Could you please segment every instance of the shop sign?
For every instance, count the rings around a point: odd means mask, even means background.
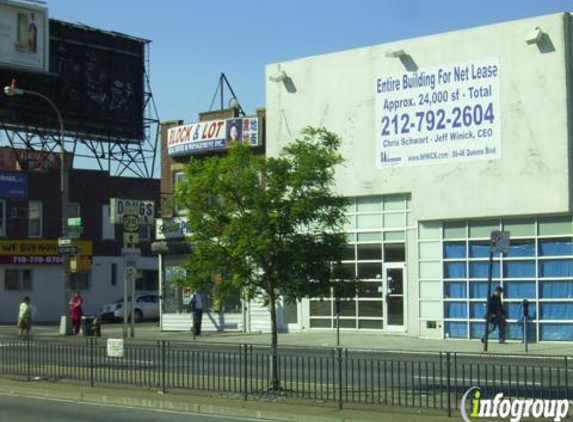
[[[58,240],[0,240],[0,263],[5,264],[62,264],[62,258],[59,254]],[[67,247],[80,251],[82,256],[91,256],[93,252],[92,241],[75,241]]]
[[[156,219],[156,232],[155,236],[156,240],[161,240],[182,239],[191,234],[190,233],[188,225],[188,221],[186,217],[175,217],[173,218],[160,218]]]
[[[458,163],[475,160],[501,159],[501,121],[500,88],[501,72],[499,59],[495,57],[468,62],[447,64],[420,68],[415,71],[381,75],[373,81],[375,104],[375,121],[376,163],[379,168],[394,166],[416,166],[449,162]]]
[[[155,215],[155,204],[153,200],[126,199],[116,198],[110,198],[110,220],[111,224],[118,224],[123,222],[124,215],[137,215],[141,224],[151,224]]]
[[[208,151],[225,150],[231,142],[243,142],[253,147],[260,146],[259,125],[259,119],[256,117],[245,117],[220,120],[215,120],[178,126],[168,129],[168,136],[167,147],[169,156],[192,155],[202,153]]]
[[[11,199],[27,199],[27,174],[5,173],[0,173],[0,198]]]

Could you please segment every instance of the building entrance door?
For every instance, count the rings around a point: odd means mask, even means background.
[[[405,288],[406,272],[405,263],[387,263],[384,270],[385,276],[384,280],[385,282],[385,301],[384,314],[385,328],[387,331],[402,332],[406,331],[405,320]]]

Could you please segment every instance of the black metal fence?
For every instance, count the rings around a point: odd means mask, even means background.
[[[460,405],[460,401],[465,392],[472,387],[480,387],[482,398],[492,397],[501,391],[508,398],[571,399],[570,382],[573,366],[570,357],[453,353],[358,350],[343,348],[323,348],[279,347],[277,359],[278,376],[280,381],[280,390],[269,390],[271,376],[272,356],[270,347],[256,345],[161,341],[153,342],[125,342],[123,357],[109,357],[105,341],[94,338],[72,341],[18,340],[0,342],[0,376],[23,376],[29,379],[69,379],[87,383],[91,386],[109,384],[133,385],[161,390],[198,390],[247,399],[272,395],[333,403],[341,408],[348,405],[381,405],[442,410],[451,415]]]

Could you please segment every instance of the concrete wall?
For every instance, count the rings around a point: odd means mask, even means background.
[[[338,191],[348,196],[370,195],[411,192],[414,220],[422,220],[570,212],[569,181],[570,177],[567,109],[566,48],[564,23],[570,16],[558,14],[425,37],[269,65],[266,69],[267,123],[267,153],[273,156],[306,125],[323,126],[343,136],[342,150],[347,162],[337,170]],[[502,152],[501,158],[461,163],[425,164],[414,167],[396,167],[378,168],[376,164],[375,101],[375,79],[381,75],[405,72],[404,63],[398,59],[384,56],[389,49],[404,49],[420,70],[443,64],[473,61],[494,57],[500,61],[500,111],[495,118],[500,119]],[[526,35],[539,25],[547,35],[543,43],[530,45],[525,42]],[[283,70],[291,78],[284,82],[273,82],[267,78]]]

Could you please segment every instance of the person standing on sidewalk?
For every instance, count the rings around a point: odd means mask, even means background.
[[[83,313],[82,305],[83,299],[79,291],[76,291],[74,295],[70,298],[69,305],[69,312],[72,323],[74,334],[76,335],[80,332],[81,320]]]
[[[18,328],[18,334],[21,338],[24,334],[29,335],[31,327],[32,317],[32,310],[30,304],[30,298],[25,296],[20,304],[19,309],[17,328]]]
[[[499,343],[505,343],[505,326],[506,328],[505,310],[501,296],[503,292],[502,287],[498,286],[495,290],[494,294],[488,298],[487,307],[488,333],[488,337],[497,328],[499,331]],[[486,338],[482,337],[481,341],[484,342]]]
[[[194,321],[193,319],[194,325],[194,335],[198,337],[201,333],[202,318],[203,310],[203,298],[202,294],[197,292],[193,292],[191,299],[191,306],[193,311]]]

